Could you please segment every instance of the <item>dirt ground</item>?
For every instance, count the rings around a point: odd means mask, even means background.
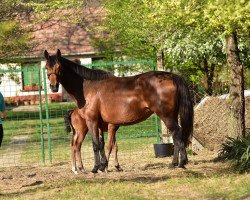
[[[10,193],[23,192],[44,184],[53,184],[53,182],[64,181],[80,178],[87,180],[97,179],[114,180],[136,180],[146,182],[150,182],[160,180],[167,177],[173,178],[176,177],[187,177],[191,175],[198,177],[207,177],[223,173],[229,173],[228,164],[213,161],[217,154],[211,151],[204,150],[197,155],[189,156],[189,164],[187,165],[187,169],[169,169],[168,166],[172,158],[151,158],[144,160],[143,159],[138,162],[133,162],[133,159],[128,162],[124,161],[120,162],[123,171],[117,173],[110,162],[110,171],[107,173],[103,173],[93,174],[90,172],[91,168],[91,164],[85,165],[87,173],[83,173],[76,175],[71,172],[70,162],[58,163],[49,166],[17,167],[8,167],[0,168],[0,195]]]

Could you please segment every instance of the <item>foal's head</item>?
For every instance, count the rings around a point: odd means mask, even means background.
[[[45,67],[47,70],[47,76],[50,82],[50,87],[53,93],[54,92],[58,92],[59,87],[59,83],[61,79],[62,73],[62,67],[60,62],[61,54],[60,50],[58,48],[56,55],[54,55],[50,56],[46,49],[44,52],[44,55],[46,59],[46,63]]]

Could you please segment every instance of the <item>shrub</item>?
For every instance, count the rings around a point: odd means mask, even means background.
[[[232,138],[228,137],[226,141],[222,145],[222,147],[219,152],[218,159],[222,161],[231,161],[232,163],[232,165],[237,171],[242,172],[249,172],[250,170],[250,134],[248,134],[247,137],[243,138]]]

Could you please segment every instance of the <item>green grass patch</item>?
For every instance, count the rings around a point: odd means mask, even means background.
[[[157,182],[149,179],[144,179],[137,177],[128,177],[125,179],[112,180],[103,178],[101,179],[89,179],[79,178],[72,180],[61,180],[61,181],[43,185],[27,191],[23,193],[4,195],[2,199],[31,199],[35,197],[38,199],[51,199],[55,200],[81,199],[104,199],[111,200],[116,199],[125,200],[136,199],[134,200],[175,199],[185,199],[189,200],[204,199],[247,199],[250,195],[250,187],[249,176],[239,175],[234,174],[228,175],[215,175],[215,176],[199,178],[191,176],[183,177],[170,177],[159,179]]]

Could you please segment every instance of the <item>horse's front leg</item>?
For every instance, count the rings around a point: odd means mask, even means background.
[[[98,123],[94,121],[87,121],[87,125],[89,130],[92,134],[92,140],[94,155],[94,163],[95,161],[94,168],[90,171],[93,173],[97,173],[101,166],[100,159],[100,154],[99,156],[100,149],[99,140]]]
[[[100,170],[102,171],[106,171],[105,170],[108,165],[108,162],[105,154],[105,150],[104,146],[105,148],[104,136],[103,132],[101,128],[99,128],[99,141],[100,149],[100,153],[101,161],[100,159],[101,165]]]

